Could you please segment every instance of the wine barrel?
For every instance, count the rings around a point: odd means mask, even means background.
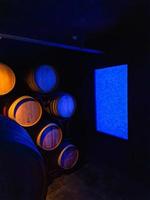
[[[44,150],[50,151],[56,149],[58,147],[62,140],[62,132],[61,128],[56,124],[54,123],[50,123],[48,124],[42,128],[43,129],[39,132],[36,143],[37,143],[37,145],[41,147]]]
[[[46,195],[47,189],[47,185],[45,165],[42,157],[25,129],[12,120],[3,116],[0,116],[0,199],[15,200],[34,200],[32,199],[40,200],[44,200]]]
[[[35,125],[40,119],[42,115],[42,108],[39,102],[32,97],[30,96],[23,96],[21,97],[20,97],[14,101],[13,102],[10,106],[5,107],[4,110],[4,115],[6,115],[10,118],[14,120],[19,124],[24,127],[29,127]]]
[[[65,143],[63,144],[62,145],[61,150],[58,157],[58,164],[60,167],[61,168],[66,170],[71,169],[75,166],[78,160],[79,156],[79,151],[76,146],[70,143]]]
[[[2,63],[0,63],[0,95],[4,95],[10,92],[14,87],[16,82],[16,78],[14,73],[12,69],[8,66]]]
[[[69,118],[74,114],[76,105],[75,100],[70,94],[64,93],[66,94],[61,94],[53,99],[54,100],[49,101],[45,106],[46,111],[55,116],[56,116],[64,118]]]
[[[34,70],[30,71],[29,75],[27,77],[27,83],[30,88],[34,91],[43,93],[47,93],[53,90],[57,83],[57,76],[56,72],[52,66],[46,65],[41,65]]]

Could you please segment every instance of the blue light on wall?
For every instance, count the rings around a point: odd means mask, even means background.
[[[96,121],[96,127],[97,131],[101,132],[127,140],[128,138],[128,66],[129,65],[125,64],[123,65],[119,65],[111,67],[104,68],[98,69],[95,70],[95,89]]]

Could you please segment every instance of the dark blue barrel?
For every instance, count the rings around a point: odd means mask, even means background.
[[[77,147],[73,144],[68,142],[63,142],[60,147],[60,150],[57,162],[58,162],[59,167],[66,170],[71,169],[75,166],[78,161],[79,155],[79,151]]]
[[[68,118],[72,117],[73,113],[74,114],[76,106],[76,104],[75,100],[73,96],[67,93],[61,93],[61,94],[57,96],[47,104],[46,105],[45,107],[46,111],[55,116],[61,117],[64,118]]]
[[[46,174],[45,167],[43,159],[41,155],[32,141],[32,140],[24,128],[23,128],[15,122],[10,119],[6,118],[7,117],[0,116],[0,199],[15,200],[44,200],[46,195],[47,186],[46,185]]]
[[[48,65],[40,65],[35,69],[30,72],[27,78],[27,82],[30,88],[35,91],[43,93],[47,93],[53,90],[55,87],[57,83],[57,76],[56,72],[52,66]]]
[[[67,139],[64,139],[60,145],[59,145],[55,151],[52,151],[48,153],[46,151],[46,154],[44,156],[46,160],[48,168],[48,170],[49,174],[53,174],[54,171],[69,171],[75,169],[76,165],[77,166],[79,159],[79,150],[77,146],[72,143],[73,142]]]

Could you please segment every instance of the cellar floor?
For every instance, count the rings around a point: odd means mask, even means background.
[[[136,200],[150,200],[150,195],[149,184],[143,183],[142,179],[137,180],[133,179],[129,181],[129,177],[124,173],[116,169],[112,169],[111,167],[105,167],[107,166],[99,167],[93,165],[87,164],[79,170],[69,175],[64,175],[54,180],[52,184],[48,188],[47,200],[129,200],[127,199]]]

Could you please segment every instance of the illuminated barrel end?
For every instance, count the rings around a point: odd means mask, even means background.
[[[74,98],[70,95],[69,94],[66,94],[62,95],[59,99],[58,97],[57,104],[57,114],[61,117],[65,118],[69,118],[74,114],[76,105]]]
[[[37,138],[37,145],[41,147],[43,150],[50,151],[56,149],[58,147],[62,140],[62,132],[61,128],[56,124],[54,123],[50,123],[44,127],[40,132]]]
[[[40,119],[42,115],[42,108],[39,102],[33,98],[29,96],[22,96],[14,101],[11,105],[8,110],[8,117],[14,120],[19,124],[24,127],[29,127],[35,125]]]
[[[57,83],[57,76],[55,71],[53,67],[48,65],[43,65],[39,66],[35,72],[34,77],[35,81],[37,85],[37,86],[41,92],[46,93],[50,92],[56,85]]]
[[[76,146],[72,144],[69,144],[63,148],[58,158],[58,165],[63,169],[67,170],[71,169],[75,166],[78,161],[79,157],[79,151]]]
[[[14,87],[16,82],[16,78],[14,73],[11,68],[6,65],[2,63],[0,63],[0,95],[4,95],[10,92]]]

